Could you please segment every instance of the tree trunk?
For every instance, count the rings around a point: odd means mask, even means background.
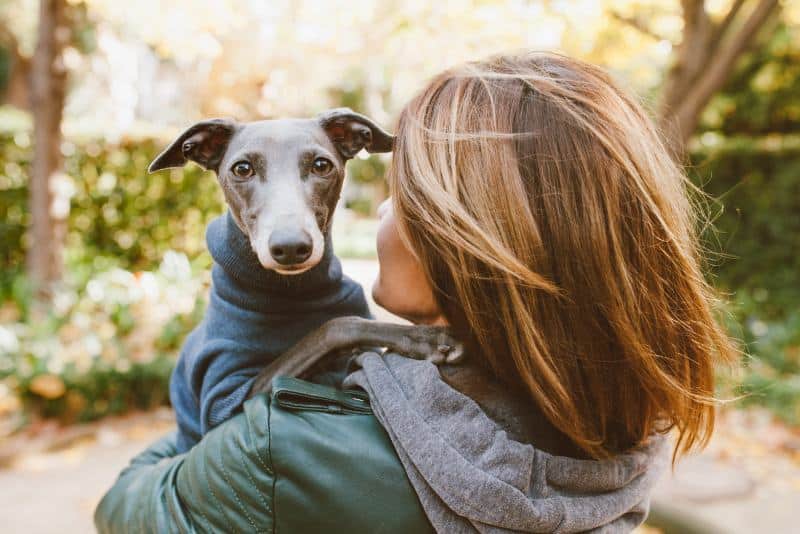
[[[712,29],[711,21],[706,12],[703,0],[683,0],[681,4],[683,13],[684,24],[681,41],[676,48],[674,60],[666,78],[662,94],[661,115],[665,117],[679,107],[682,100],[693,82],[700,76],[707,65],[709,58],[706,52],[711,37]]]
[[[31,219],[30,240],[28,254],[28,274],[39,303],[49,300],[54,282],[59,281],[62,273],[62,250],[65,233],[65,221],[68,209],[64,210],[64,198],[58,198],[57,181],[62,168],[61,143],[61,125],[66,87],[66,73],[61,54],[69,36],[69,29],[65,21],[65,0],[40,0],[38,40],[31,67],[31,98],[34,126],[34,151],[30,179],[30,201]]]
[[[665,80],[660,109],[661,124],[677,153],[682,154],[688,141],[697,128],[703,110],[716,92],[720,90],[734,70],[739,59],[753,43],[762,27],[779,8],[778,0],[759,0],[742,23],[734,24],[745,0],[735,0],[729,11],[719,23],[713,23],[706,12],[704,0],[682,0],[684,23],[682,42],[676,47],[675,58]]]

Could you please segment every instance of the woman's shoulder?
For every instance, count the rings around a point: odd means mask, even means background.
[[[205,436],[202,450],[192,449],[177,476],[183,509],[195,516],[200,529],[274,530],[294,532],[341,531],[372,531],[378,524],[384,532],[426,532],[431,528],[388,436],[370,410],[368,397],[357,391],[345,391],[290,378],[279,378],[274,382],[272,394],[256,396],[244,405],[244,412]],[[200,453],[202,457],[192,462],[192,455]]]

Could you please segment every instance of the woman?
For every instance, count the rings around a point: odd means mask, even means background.
[[[169,437],[135,459],[98,507],[96,521],[100,531],[361,531],[412,532],[529,531],[534,532],[629,531],[645,519],[651,489],[668,459],[666,431],[675,433],[674,456],[706,443],[713,429],[713,364],[734,354],[731,343],[713,319],[710,291],[700,271],[693,212],[687,197],[688,183],[640,106],[597,67],[552,54],[501,56],[450,70],[435,78],[401,113],[389,179],[393,197],[382,210],[378,242],[380,274],[372,293],[382,306],[419,324],[448,324],[468,345],[466,365],[440,367],[394,355],[362,354],[356,359],[361,368],[344,379],[344,387],[365,389],[371,406],[357,389],[335,390],[293,379],[277,379],[271,395],[252,398],[242,414],[222,425],[185,456],[173,457]]]

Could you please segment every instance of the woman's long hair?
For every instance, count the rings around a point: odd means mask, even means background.
[[[503,380],[524,389],[552,424],[593,458],[607,457],[646,440],[652,432],[677,429],[676,455],[708,441],[714,424],[714,360],[729,360],[736,348],[716,322],[712,308],[713,294],[700,269],[695,212],[688,198],[690,185],[637,100],[619,88],[601,68],[559,55],[536,53],[497,57],[450,70],[435,78],[401,113],[389,179],[401,234],[419,257],[448,320],[470,338],[477,356]]]

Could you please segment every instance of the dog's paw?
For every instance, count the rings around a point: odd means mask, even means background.
[[[411,358],[429,361],[437,365],[446,364],[456,364],[463,360],[465,352],[463,343],[456,339],[446,327],[430,326],[416,326],[411,329],[397,347],[387,347]]]
[[[449,364],[457,364],[464,360],[464,352],[463,343],[457,342],[454,344],[442,344],[437,346],[435,351],[427,356],[425,359],[436,365]]]

